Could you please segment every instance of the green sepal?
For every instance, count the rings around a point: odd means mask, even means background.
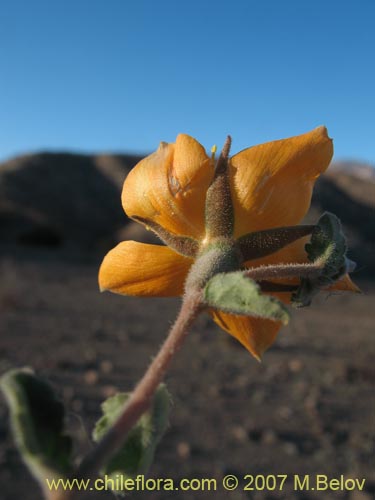
[[[149,230],[151,230],[168,246],[180,254],[189,257],[195,257],[198,251],[199,247],[199,243],[194,239],[189,237],[176,235],[168,231],[164,228],[158,224],[153,221],[137,216],[132,216],[133,220],[142,224]]]
[[[301,282],[299,288],[292,296],[292,304],[297,307],[302,307],[310,305],[312,299],[321,289],[330,285],[342,277],[350,268],[353,263],[346,258],[347,246],[340,221],[334,214],[326,212],[320,218],[312,234],[310,242],[305,245],[305,249],[309,260],[315,264],[320,265],[321,269],[313,276],[305,278],[301,278]]]
[[[273,297],[268,295],[262,294],[259,286],[254,281],[249,278],[244,276],[242,271],[235,271],[237,272],[221,273],[216,275],[209,280],[204,290],[204,301],[206,305],[215,309],[236,315],[251,316],[268,319],[281,322],[286,325],[289,320],[289,314],[287,309],[280,301]]]
[[[126,441],[120,451],[115,454],[101,471],[102,474],[114,479],[120,476],[125,480],[134,478],[139,474],[143,475],[147,474],[153,460],[156,448],[164,433],[168,425],[171,397],[164,384],[160,384],[154,396],[152,405],[141,417],[129,433]],[[106,400],[102,405],[103,416],[97,422],[93,432],[93,439],[97,442],[103,437],[120,415],[124,406],[130,397],[132,393],[119,393],[114,396]],[[126,492],[119,490],[113,489],[119,494]],[[113,485],[116,486],[116,480]]]
[[[72,449],[72,439],[64,432],[64,424],[65,414],[64,407],[49,384],[35,375],[31,369],[27,368],[10,370],[0,380],[0,385],[9,406],[11,425],[15,441],[24,461],[34,476],[45,490],[46,488],[46,479],[59,478],[66,476],[72,469],[71,455]]]
[[[314,226],[310,225],[302,225],[298,226],[294,226],[278,227],[249,233],[242,236],[237,240],[244,262],[255,259],[261,258],[267,256],[276,252],[293,242],[303,237],[312,233]]]
[[[231,144],[231,137],[228,136],[221,153],[216,164],[213,180],[207,190],[205,204],[205,230],[206,236],[210,239],[231,237],[234,230],[234,211],[228,169],[229,171],[229,152]]]

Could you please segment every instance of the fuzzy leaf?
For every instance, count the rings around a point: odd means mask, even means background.
[[[10,371],[1,378],[0,385],[10,408],[10,416],[13,435],[19,450],[25,462],[42,487],[46,488],[46,478],[64,477],[72,468],[71,459],[72,443],[71,439],[64,431],[64,418],[65,414],[63,405],[58,399],[51,386],[43,380],[35,376],[31,369],[25,368]]]
[[[125,478],[135,478],[139,473],[143,475],[147,473],[152,463],[157,445],[161,439],[168,425],[168,418],[170,406],[170,396],[164,384],[160,384],[155,394],[152,406],[147,412],[142,415],[136,424],[131,430],[125,443],[121,450],[109,461],[101,472],[115,479],[117,475],[121,475]],[[119,393],[105,401],[102,405],[103,416],[98,421],[93,432],[93,437],[94,441],[99,441],[104,435],[119,416],[131,393]],[[121,490],[116,493],[122,494]]]
[[[254,281],[249,278],[245,277],[241,271],[235,272],[221,273],[214,276],[207,284],[204,290],[204,299],[206,304],[210,307],[237,315],[251,316],[269,319],[287,324],[289,319],[289,313],[285,306],[275,298],[271,296],[262,294],[259,287]]]
[[[320,278],[321,282],[327,281],[329,284],[333,278],[334,280],[336,275],[340,276],[345,265],[345,255],[347,250],[346,239],[343,233],[341,224],[339,219],[333,214],[326,212],[320,218],[317,225],[312,234],[311,240],[305,247],[309,259],[312,263],[321,260],[324,264],[324,269]]]
[[[302,278],[301,283],[298,289],[292,296],[292,302],[295,306],[300,307],[310,305],[313,296],[319,292],[321,288],[328,286],[342,277],[347,272],[350,267],[351,262],[346,257],[347,246],[345,237],[342,230],[340,220],[333,214],[326,212],[320,218],[312,234],[311,241],[304,246],[307,253],[309,260],[314,263],[322,263],[322,268],[318,275],[312,278]]]

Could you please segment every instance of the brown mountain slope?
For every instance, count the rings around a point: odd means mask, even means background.
[[[77,245],[87,249],[95,248],[104,240],[110,238],[114,231],[124,225],[126,219],[119,203],[119,191],[122,180],[128,170],[138,159],[130,157],[106,156],[90,156],[64,153],[60,154],[44,153],[20,157],[0,165],[0,238],[2,242],[35,243]]]

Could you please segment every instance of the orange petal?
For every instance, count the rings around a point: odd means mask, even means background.
[[[325,171],[329,164],[333,154],[332,140],[328,137],[326,127],[319,127],[314,130],[305,134],[287,139],[275,141],[255,146],[244,150],[232,157],[230,170],[231,186],[235,212],[235,236],[241,236],[247,232],[287,225],[295,225],[299,223],[309,209],[314,182],[321,173]]]
[[[326,289],[332,291],[338,290],[336,291],[345,291],[357,293],[361,293],[361,291],[357,285],[353,282],[348,274],[347,274],[331,286]]]
[[[124,209],[129,217],[141,217],[155,222],[174,234],[188,236],[199,239],[204,235],[204,213],[205,195],[213,175],[213,165],[201,144],[188,135],[179,134],[175,144],[161,143],[157,151],[139,162],[131,171],[125,181],[122,194],[122,201]]]
[[[127,241],[119,244],[106,255],[101,265],[99,273],[99,286],[102,291],[107,290],[117,293],[127,295],[168,297],[182,295],[185,278],[193,261],[176,253],[167,247],[140,243],[133,241]]]
[[[214,320],[222,329],[226,331],[240,342],[254,357],[260,361],[262,355],[267,348],[273,343],[282,324],[279,322],[275,322],[270,320],[243,316],[239,316],[211,310],[210,312]]]

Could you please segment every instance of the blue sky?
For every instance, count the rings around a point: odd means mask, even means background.
[[[169,0],[32,0],[5,0],[1,5],[0,46],[1,69],[0,82],[0,160],[25,152],[43,150],[68,150],[88,152],[151,152],[161,140],[172,142],[180,131],[194,136],[208,149],[214,144],[221,145],[229,132],[233,138],[233,153],[254,144],[299,134],[325,123],[335,142],[335,159],[352,158],[375,163],[375,69],[374,60],[375,38],[375,0],[317,0],[312,1],[290,0],[175,1]]]

